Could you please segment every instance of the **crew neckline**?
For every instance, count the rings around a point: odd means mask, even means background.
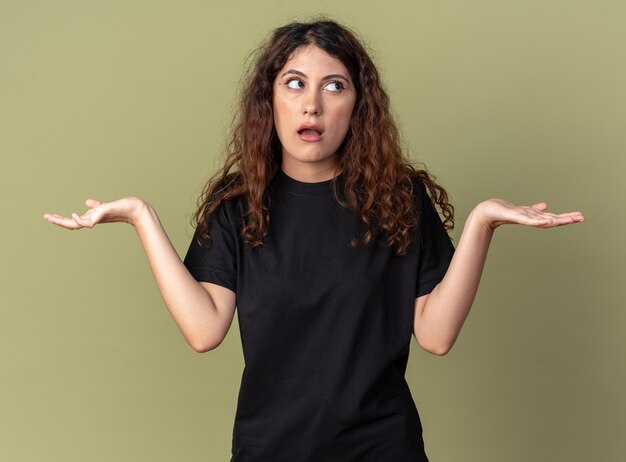
[[[288,175],[280,168],[279,168],[275,176],[278,185],[284,189],[293,192],[301,194],[317,194],[332,193],[332,188],[331,186],[333,179],[326,180],[319,182],[305,182],[294,179]],[[341,180],[342,172],[336,176],[337,180]]]

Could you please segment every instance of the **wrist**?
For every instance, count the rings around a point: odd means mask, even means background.
[[[486,231],[492,233],[500,225],[494,221],[490,219],[486,209],[488,205],[488,201],[484,201],[477,204],[474,208],[470,213],[467,219],[467,223],[474,223],[482,228]]]
[[[130,198],[132,202],[130,212],[128,216],[128,223],[137,228],[150,219],[153,213],[153,210],[151,205],[145,201],[139,198],[134,197]]]

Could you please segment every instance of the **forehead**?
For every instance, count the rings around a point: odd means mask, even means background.
[[[343,74],[346,78],[350,78],[348,70],[340,60],[330,55],[315,45],[308,45],[299,48],[293,52],[279,73],[279,75],[289,70],[297,70],[309,76],[332,74]]]

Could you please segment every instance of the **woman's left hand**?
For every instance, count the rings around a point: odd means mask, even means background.
[[[557,214],[546,212],[547,204],[543,202],[538,203],[528,206],[519,206],[505,200],[494,198],[480,203],[473,211],[481,221],[483,223],[492,230],[503,224],[519,224],[543,228],[550,228],[584,221],[584,215],[580,212],[572,212]]]

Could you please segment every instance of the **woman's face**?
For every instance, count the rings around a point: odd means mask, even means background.
[[[278,73],[273,85],[273,98],[274,124],[282,146],[282,169],[288,175],[300,181],[315,182],[330,179],[336,174],[337,157],[336,152],[347,134],[356,98],[356,92],[348,70],[340,61],[312,44],[297,50]]]

